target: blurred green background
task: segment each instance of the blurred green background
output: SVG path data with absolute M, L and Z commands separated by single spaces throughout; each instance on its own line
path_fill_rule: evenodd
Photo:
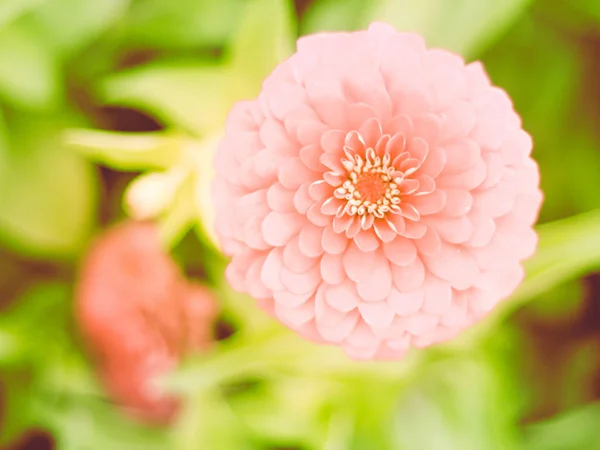
M 313 0 L 101 0 L 0 0 L 0 448 L 80 450 L 172 449 L 177 450 L 346 450 L 465 450 L 587 450 L 600 449 L 600 307 L 600 209 L 600 1 L 594 0 Z M 226 114 L 235 101 L 256 96 L 263 78 L 293 50 L 296 36 L 317 31 L 361 29 L 374 20 L 385 20 L 399 29 L 423 33 L 429 45 L 447 48 L 484 63 L 494 83 L 507 90 L 533 139 L 546 199 L 540 219 L 540 250 L 527 264 L 527 278 L 521 288 L 484 322 L 449 344 L 412 354 L 399 363 L 354 363 L 337 351 L 305 342 L 264 316 L 249 298 L 233 293 L 223 280 L 224 259 L 217 253 L 210 234 L 211 208 L 207 198 L 215 141 L 220 135 Z M 79 262 L 94 234 L 130 215 L 155 218 L 163 243 L 190 278 L 199 279 L 214 290 L 223 308 L 212 352 L 188 356 L 178 371 L 161 380 L 162 387 L 184 399 L 177 421 L 166 427 L 147 426 L 124 416 L 106 396 L 80 340 L 73 314 L 73 289 Z M 131 203 L 141 183 L 154 173 L 178 174 L 163 202 Z

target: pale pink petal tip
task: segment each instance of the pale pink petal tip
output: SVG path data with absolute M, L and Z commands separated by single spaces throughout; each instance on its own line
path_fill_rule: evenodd
M 534 252 L 538 238 L 532 228 L 542 201 L 537 164 L 530 158 L 532 143 L 504 90 L 493 86 L 480 62 L 466 64 L 462 58 L 445 50 L 427 49 L 421 36 L 397 32 L 385 23 L 373 23 L 367 31 L 348 33 L 323 33 L 302 38 L 297 53 L 280 65 L 266 80 L 257 100 L 238 104 L 229 115 L 226 135 L 218 151 L 214 198 L 217 211 L 216 231 L 227 254 L 233 257 L 227 273 L 237 289 L 253 294 L 288 326 L 316 342 L 341 346 L 353 359 L 399 359 L 412 347 L 425 347 L 451 338 L 483 317 L 518 286 L 522 278 L 521 261 Z

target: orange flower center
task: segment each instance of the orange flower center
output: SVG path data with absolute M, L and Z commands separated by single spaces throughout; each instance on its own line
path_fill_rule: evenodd
M 387 212 L 398 213 L 400 210 L 398 205 L 401 201 L 398 185 L 401 181 L 394 178 L 395 169 L 391 163 L 390 155 L 386 155 L 382 158 L 376 155 L 373 149 L 369 147 L 364 158 L 356 154 L 350 159 L 342 159 L 342 163 L 348 172 L 348 179 L 334 191 L 334 197 L 348 201 L 343 209 L 346 214 L 359 216 L 372 215 L 378 218 L 383 218 Z
M 389 187 L 389 177 L 384 177 L 385 174 L 373 172 L 367 172 L 359 175 L 354 185 L 357 192 L 362 200 L 366 200 L 373 203 L 383 199 Z M 388 178 L 387 181 L 383 178 Z

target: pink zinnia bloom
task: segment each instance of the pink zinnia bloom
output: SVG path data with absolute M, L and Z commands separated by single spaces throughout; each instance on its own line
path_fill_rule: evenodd
M 400 358 L 412 346 L 423 347 L 448 339 L 483 316 L 515 289 L 524 276 L 521 261 L 534 253 L 538 237 L 532 228 L 542 200 L 537 164 L 530 158 L 532 142 L 505 91 L 491 85 L 481 63 L 465 64 L 462 58 L 447 51 L 427 48 L 420 36 L 398 32 L 384 24 L 373 24 L 368 31 L 319 34 L 300 38 L 297 52 L 274 70 L 264 83 L 259 99 L 238 103 L 228 117 L 225 137 L 217 152 L 214 198 L 218 214 L 216 228 L 225 254 L 233 256 L 226 275 L 234 288 L 251 294 L 280 321 L 311 340 L 340 345 L 352 358 Z
M 211 323 L 217 313 L 216 301 L 206 288 L 187 282 L 175 263 L 161 247 L 157 230 L 152 224 L 129 222 L 109 230 L 100 237 L 83 261 L 76 295 L 79 324 L 88 345 L 94 354 L 100 375 L 111 396 L 133 414 L 145 420 L 163 422 L 169 420 L 177 410 L 177 400 L 158 392 L 153 383 L 157 377 L 162 376 L 175 368 L 183 355 L 190 351 L 204 350 L 210 345 L 212 330 Z

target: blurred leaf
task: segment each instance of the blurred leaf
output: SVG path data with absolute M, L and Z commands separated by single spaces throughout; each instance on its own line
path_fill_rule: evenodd
M 169 448 L 173 450 L 196 450 L 200 449 L 221 450 L 248 450 L 253 448 L 248 441 L 245 431 L 229 406 L 219 394 L 217 390 L 210 389 L 191 396 L 185 406 L 172 430 L 172 443 Z
M 546 421 L 528 426 L 526 430 L 526 442 L 522 450 L 573 450 L 577 449 L 596 450 L 600 449 L 600 428 L 598 424 L 600 420 L 600 404 L 596 403 L 572 410 Z
M 9 23 L 13 20 L 17 18 L 21 15 L 37 6 L 43 2 L 47 1 L 49 0 L 3 0 L 0 4 L 0 28 Z
M 196 157 L 196 185 L 194 189 L 194 200 L 197 211 L 198 222 L 200 225 L 200 231 L 209 239 L 210 243 L 215 249 L 219 248 L 218 240 L 214 229 L 216 217 L 216 213 L 212 197 L 212 184 L 215 177 L 214 164 L 213 162 L 218 143 L 222 137 L 222 132 L 218 132 L 208 137 L 198 145 L 194 154 Z
M 322 31 L 351 30 L 364 29 L 373 21 L 385 21 L 402 31 L 414 32 L 423 36 L 429 46 L 445 48 L 469 57 L 475 56 L 500 37 L 529 4 L 532 0 L 422 0 L 417 2 L 412 0 L 376 0 L 372 2 L 336 0 L 317 0 L 307 13 L 302 29 L 303 33 Z
M 171 249 L 182 239 L 185 234 L 192 226 L 196 218 L 196 210 L 194 202 L 195 177 L 192 173 L 182 182 L 167 210 L 158 221 L 158 228 L 161 241 L 165 247 Z
M 370 2 L 362 0 L 317 0 L 312 2 L 302 19 L 301 24 L 301 34 L 309 34 L 324 31 L 348 31 L 357 30 L 368 26 L 368 18 L 377 4 L 377 0 Z
M 182 138 L 174 134 L 158 132 L 154 133 L 123 133 L 81 129 L 71 129 L 64 134 L 64 143 L 92 161 L 122 171 L 138 171 L 144 169 L 165 169 L 170 167 L 180 158 L 181 152 Z
M 0 236 L 4 243 L 17 250 L 37 257 L 57 256 L 61 257 L 74 255 L 85 242 L 95 224 L 95 211 L 97 199 L 97 181 L 92 168 L 77 155 L 70 152 L 61 146 L 59 134 L 52 128 L 51 124 L 31 119 L 11 122 L 11 152 L 9 156 L 8 168 L 0 182 Z
M 131 0 L 47 0 L 19 22 L 21 25 L 35 31 L 41 38 L 47 51 L 51 49 L 62 55 L 66 55 L 82 49 L 91 41 L 97 38 L 110 26 L 123 16 Z
M 581 67 L 577 52 L 572 43 L 564 39 L 543 22 L 527 17 L 520 21 L 503 43 L 493 48 L 483 59 L 493 82 L 507 90 L 514 102 L 515 108 L 523 118 L 523 127 L 531 133 L 535 145 L 533 154 L 540 166 L 541 178 L 541 187 L 546 196 L 541 215 L 543 221 L 564 217 L 586 209 L 575 208 L 585 202 L 589 208 L 591 198 L 596 201 L 595 207 L 600 207 L 600 198 L 590 191 L 589 186 L 594 185 L 600 173 L 599 159 L 593 156 L 597 145 L 590 138 L 586 121 L 582 120 L 580 107 L 574 104 L 578 92 Z M 528 69 L 526 77 L 519 68 L 526 62 Z M 569 157 L 565 158 L 565 148 L 569 148 Z M 580 174 L 576 168 L 584 166 Z
M 150 46 L 157 48 L 203 46 L 216 46 L 223 45 L 232 34 L 241 18 L 244 6 L 247 0 L 180 0 L 176 2 L 160 0 L 147 0 L 143 2 L 134 2 L 122 26 L 123 42 L 127 44 Z
M 20 108 L 49 109 L 58 105 L 62 94 L 62 88 L 60 84 L 60 69 L 53 53 L 46 48 L 45 43 L 34 35 L 16 27 L 0 29 L 0 96 L 13 103 Z
M 492 43 L 510 26 L 529 4 L 531 0 L 421 0 L 417 2 L 410 0 L 381 0 L 369 20 L 384 20 L 395 26 L 398 30 L 416 32 L 424 36 L 429 46 L 440 47 L 454 51 L 467 57 L 472 57 L 478 54 Z
M 109 404 L 92 398 L 68 396 L 62 396 L 53 400 L 49 392 L 43 392 L 44 396 L 39 395 L 35 402 L 38 415 L 46 427 L 50 428 L 57 441 L 57 449 L 64 450 L 163 450 L 169 448 L 167 433 L 163 429 L 141 425 L 126 417 Z
M 525 262 L 526 278 L 513 295 L 504 301 L 500 302 L 484 321 L 464 333 L 465 339 L 476 339 L 479 334 L 491 334 L 502 321 L 525 303 L 542 294 L 567 281 L 600 268 L 600 209 L 595 211 L 578 215 L 558 221 L 552 222 L 538 226 L 539 242 L 536 254 Z
M 501 450 L 517 448 L 518 438 L 516 423 L 518 408 L 518 392 L 513 389 L 508 377 L 499 370 L 507 362 L 502 359 L 495 360 L 491 352 L 479 352 L 460 358 L 451 358 L 429 364 L 421 377 L 401 396 L 394 430 L 397 434 L 398 444 L 395 448 L 408 449 L 434 449 L 455 450 L 472 449 Z
M 101 97 L 106 103 L 124 105 L 142 109 L 154 115 L 171 126 L 181 127 L 194 134 L 204 134 L 222 126 L 232 101 L 230 80 L 225 69 L 220 66 L 213 65 L 153 63 L 146 66 L 111 76 L 101 84 Z
M 0 383 L 2 390 L 3 409 L 2 420 L 0 424 L 0 443 L 3 447 L 17 440 L 19 436 L 36 424 L 33 416 L 31 406 L 33 398 L 31 375 L 27 370 L 18 370 L 3 371 L 0 377 Z
M 245 7 L 244 18 L 237 31 L 229 51 L 230 62 L 233 79 L 230 87 L 235 93 L 235 99 L 250 99 L 258 95 L 262 83 L 266 76 L 281 62 L 293 53 L 296 33 L 296 27 L 291 0 L 253 0 Z

